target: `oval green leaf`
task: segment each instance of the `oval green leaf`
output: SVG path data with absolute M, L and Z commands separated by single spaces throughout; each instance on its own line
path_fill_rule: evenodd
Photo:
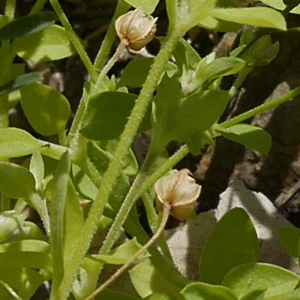
M 1 283 L 0 288 L 0 299 L 10 300 L 14 300 L 18 299 L 27 300 L 33 299 L 33 294 L 45 281 L 49 279 L 46 274 L 41 274 L 37 271 L 29 268 L 21 268 L 23 267 L 16 268 L 12 268 L 6 267 L 8 268 L 1 268 L 0 279 Z M 8 286 L 11 289 L 7 289 Z
M 177 293 L 174 288 L 174 286 L 170 285 L 167 279 L 163 278 L 150 262 L 144 262 L 146 263 L 141 263 L 137 265 L 129 271 L 131 281 L 135 289 L 140 297 L 144 298 L 154 293 L 163 294 L 165 293 L 173 297 L 174 300 L 183 299 Z
M 224 57 L 217 59 L 205 65 L 204 67 L 197 70 L 197 79 L 202 82 L 222 76 L 226 76 L 230 75 L 235 74 L 242 69 L 245 65 L 245 61 L 241 59 L 232 57 Z
M 40 73 L 36 72 L 33 73 L 25 74 L 13 79 L 10 81 L 1 86 L 0 87 L 0 96 L 10 93 L 32 83 L 43 80 L 42 79 L 42 75 Z
M 22 104 L 27 118 L 32 127 L 39 133 L 43 135 L 48 136 L 54 135 L 62 132 L 65 130 L 65 126 L 70 116 L 70 112 L 71 112 L 69 103 L 63 95 L 57 91 L 47 86 L 39 84 L 32 84 L 21 89 Z
M 136 8 L 142 7 L 144 12 L 149 15 L 150 14 L 154 11 L 159 1 L 160 0 L 146 0 L 148 1 L 142 0 L 125 0 L 125 2 L 132 6 Z
M 181 292 L 181 293 L 184 297 L 184 299 L 189 300 L 206 300 L 210 299 L 227 300 L 238 300 L 237 296 L 229 289 L 225 287 L 221 286 L 208 284 L 198 282 L 200 283 L 192 283 L 185 287 Z
M 29 35 L 43 30 L 49 27 L 55 22 L 57 18 L 53 12 L 41 12 L 43 13 L 32 15 L 26 16 L 12 21 L 3 26 L 0 30 L 0 42 L 1 41 L 17 38 L 17 37 Z
M 300 230 L 299 228 L 291 227 L 281 227 L 277 229 L 277 232 L 281 242 L 285 249 L 288 253 L 290 255 L 293 257 L 298 257 L 298 249 L 300 241 Z
M 218 223 L 212 234 L 205 245 L 200 258 L 200 277 L 204 282 L 212 284 L 220 284 L 224 276 L 233 268 L 242 264 L 258 261 L 260 252 L 259 243 L 253 223 L 247 213 L 241 208 L 234 208 L 225 215 Z
M 148 75 L 150 68 L 153 63 L 154 59 L 152 58 L 138 58 L 140 59 L 135 59 L 128 63 L 122 75 L 121 79 L 118 84 L 120 86 L 141 87 L 144 83 Z
M 40 145 L 39 146 L 39 141 L 35 139 L 32 135 L 23 130 L 10 127 L 12 128 L 6 128 L 0 129 L 0 158 L 10 158 L 19 157 L 31 154 L 39 149 Z
M 134 106 L 136 98 L 136 95 L 120 92 L 104 92 L 97 95 L 90 100 L 85 114 L 83 118 L 83 124 L 85 124 L 81 130 L 81 133 L 87 138 L 95 140 L 109 140 L 118 138 L 123 131 L 126 123 Z M 144 131 L 150 128 L 150 111 L 149 109 L 140 127 L 139 131 Z
M 228 272 L 222 281 L 222 285 L 227 287 L 234 291 L 239 298 L 240 298 L 247 294 L 252 290 L 265 290 L 265 300 L 269 297 L 277 296 L 291 291 L 295 289 L 299 282 L 300 276 L 290 271 L 274 265 L 269 264 L 257 263 L 250 263 L 248 264 L 240 265 Z
M 21 166 L 14 164 L 6 162 L 0 162 L 0 189 L 3 193 L 9 197 L 17 199 L 23 197 L 27 197 L 35 192 L 35 181 L 34 177 L 31 172 L 27 169 Z
M 286 23 L 284 18 L 281 13 L 277 12 L 277 11 L 270 8 L 264 7 L 252 7 L 248 8 L 224 8 L 208 9 L 207 12 L 212 16 L 219 19 L 226 21 L 235 22 L 235 23 L 249 25 L 257 27 L 264 27 L 277 29 L 282 30 L 286 30 Z
M 260 152 L 263 154 L 267 155 L 271 149 L 272 141 L 271 135 L 262 129 L 262 128 L 245 124 L 237 124 L 239 125 L 234 125 L 228 128 L 223 128 L 220 126 L 215 127 L 216 131 L 223 135 L 226 138 L 244 145 L 249 148 Z
M 32 34 L 28 36 L 20 37 L 14 40 L 12 44 L 12 50 L 21 58 L 35 62 L 43 62 L 56 60 L 68 57 L 75 53 L 74 49 L 63 27 L 56 25 L 52 25 L 52 26 L 42 31 Z
M 18 229 L 18 228 L 22 227 L 23 224 L 26 218 L 26 215 L 22 214 L 17 215 L 14 211 L 5 211 L 7 212 L 3 212 L 0 216 L 0 243 L 2 243 L 13 236 Z M 1 247 L 0 250 L 1 252 Z

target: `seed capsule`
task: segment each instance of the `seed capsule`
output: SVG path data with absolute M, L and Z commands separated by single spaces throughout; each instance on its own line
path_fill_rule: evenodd
M 194 179 L 190 176 L 191 174 L 188 169 L 183 169 L 179 171 L 175 170 L 171 171 L 168 175 L 164 177 L 157 181 L 155 185 L 156 197 L 156 207 L 158 211 L 162 211 L 165 205 L 168 205 L 170 208 L 170 215 L 181 221 L 186 220 L 191 214 L 195 207 L 196 201 L 199 196 L 201 190 L 201 186 L 196 183 Z
M 137 51 L 142 49 L 148 43 L 152 40 L 156 31 L 156 22 L 157 18 L 153 18 L 152 16 L 146 16 L 143 12 L 143 8 L 139 8 L 132 11 L 130 11 L 123 15 L 118 18 L 115 23 L 116 32 L 122 43 L 127 46 L 131 49 Z

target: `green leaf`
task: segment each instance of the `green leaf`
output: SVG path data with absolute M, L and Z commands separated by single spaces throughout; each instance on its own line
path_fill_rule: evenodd
M 57 91 L 47 86 L 39 84 L 32 84 L 25 87 L 21 90 L 22 101 L 22 105 L 24 109 L 26 117 L 33 128 L 39 133 L 46 136 L 49 136 L 61 133 L 65 130 L 65 126 L 70 116 L 71 111 L 69 103 L 63 95 Z
M 42 156 L 37 150 L 36 152 L 34 152 L 30 160 L 30 164 L 29 169 L 30 171 L 34 176 L 36 184 L 36 188 L 37 190 L 41 188 L 42 186 L 42 181 L 44 177 L 44 164 Z
M 0 214 L 0 243 L 6 242 L 6 241 L 11 239 L 19 228 L 22 228 L 22 226 L 26 218 L 26 215 L 22 214 L 17 214 L 13 211 L 7 211 Z
M 212 234 L 205 245 L 200 258 L 200 277 L 204 282 L 214 284 L 219 284 L 228 271 L 239 265 L 252 262 L 258 262 L 260 250 L 258 240 L 253 223 L 247 213 L 241 208 L 234 208 L 225 215 L 218 223 Z
M 65 213 L 67 197 L 67 193 L 69 177 L 70 168 L 71 164 L 70 160 L 70 156 L 68 152 L 65 152 L 62 156 L 58 164 L 56 172 L 54 177 L 53 190 L 53 196 L 51 206 L 50 232 L 51 252 L 53 264 L 53 296 L 57 291 L 61 280 L 62 280 L 64 272 L 64 244 L 65 222 Z
M 43 13 L 22 17 L 11 22 L 3 26 L 0 30 L 0 42 L 6 40 L 13 39 L 17 37 L 29 35 L 43 30 L 47 28 L 53 24 L 57 19 L 54 13 L 50 12 L 41 12 Z
M 140 263 L 129 271 L 131 281 L 135 289 L 140 297 L 144 298 L 154 293 L 160 293 L 164 294 L 165 293 L 173 297 L 172 299 L 176 300 L 179 299 L 183 299 L 179 295 L 175 293 L 174 288 L 168 284 L 168 282 L 161 277 L 158 272 L 149 261 L 144 263 Z
M 150 68 L 153 63 L 154 59 L 152 58 L 139 58 L 131 61 L 128 64 L 124 70 L 120 82 L 117 84 L 120 86 L 141 87 L 144 83 L 148 75 Z
M 238 56 L 239 57 L 243 59 L 247 62 L 247 66 L 252 67 L 261 66 L 265 65 L 269 63 L 277 56 L 279 49 L 279 42 L 273 43 L 272 42 L 270 35 L 265 35 L 253 43 L 249 43 Z
M 266 155 L 268 154 L 271 148 L 272 143 L 272 139 L 269 133 L 268 133 L 259 127 L 253 126 L 246 124 L 238 124 L 232 126 L 228 128 L 223 128 L 220 126 L 215 126 L 215 130 L 221 134 L 226 138 L 244 145 L 249 148 L 260 152 Z
M 104 92 L 97 95 L 90 100 L 85 114 L 83 118 L 83 127 L 80 132 L 87 138 L 95 140 L 105 140 L 116 139 L 123 131 L 126 123 L 135 103 L 136 97 L 135 95 L 121 92 Z M 145 131 L 150 128 L 150 111 L 149 109 L 139 129 L 139 132 Z
M 92 258 L 108 264 L 116 264 L 116 265 L 120 264 L 124 264 L 128 262 L 142 247 L 137 241 L 136 238 L 134 238 L 128 242 L 125 243 L 116 248 L 111 254 L 112 255 L 103 255 L 99 254 L 95 255 L 91 255 Z M 146 253 L 140 257 L 141 260 L 150 256 Z
M 48 279 L 43 275 L 36 271 L 28 268 L 0 268 L 0 280 L 2 284 L 5 283 L 5 285 L 10 287 L 11 289 L 15 291 L 15 294 L 10 294 L 7 289 L 3 290 L 3 284 L 0 288 L 0 295 L 1 299 L 10 300 L 16 299 L 16 295 L 18 295 L 19 299 L 26 300 L 30 300 L 34 293 L 37 289 L 44 281 Z
M 119 293 L 112 291 L 106 290 L 102 292 L 102 293 L 95 297 L 95 300 L 131 300 L 137 300 L 141 298 L 134 297 L 132 296 Z M 163 298 L 164 299 L 157 298 L 155 299 L 158 300 L 166 300 Z
M 20 76 L 24 75 L 25 71 L 25 64 L 23 63 L 15 63 L 11 65 L 10 76 L 5 76 L 5 83 L 9 82 L 10 80 L 18 78 Z M 10 90 L 10 87 L 7 88 L 9 89 L 2 91 L 6 94 L 8 94 L 8 105 L 4 108 L 8 110 L 14 108 L 19 102 L 21 98 L 19 90 L 17 89 L 13 91 Z M 41 80 L 41 75 L 40 78 Z
M 222 285 L 227 287 L 234 291 L 239 298 L 240 298 L 247 294 L 253 290 L 265 290 L 265 299 L 269 299 L 269 297 L 278 296 L 285 293 L 289 292 L 295 289 L 299 282 L 299 276 L 290 271 L 274 265 L 259 263 L 250 263 L 238 266 L 227 273 L 222 282 Z
M 32 73 L 30 73 L 22 75 L 16 78 L 15 78 L 1 86 L 0 87 L 0 96 L 10 93 L 32 83 L 37 82 L 35 81 L 40 81 L 42 80 L 42 76 L 40 73 L 36 72 Z
M 248 293 L 244 295 L 239 299 L 244 300 L 261 300 L 265 299 L 264 297 L 265 293 L 265 289 L 256 289 L 258 290 L 253 290 Z
M 266 298 L 263 299 L 266 300 L 299 300 L 300 289 L 298 287 L 298 289 L 291 291 L 287 293 L 284 293 L 279 295 Z
M 169 294 L 159 293 L 154 293 L 149 296 L 143 299 L 148 300 L 172 300 L 174 299 L 173 296 L 167 295 Z
M 142 7 L 144 12 L 149 15 L 150 14 L 154 11 L 159 1 L 160 0 L 146 0 L 148 1 L 142 0 L 126 0 L 124 1 L 135 8 L 137 8 Z
M 155 59 L 151 58 L 139 58 L 131 61 L 128 64 L 124 70 L 121 79 L 118 84 L 118 86 L 141 87 L 142 87 L 148 75 L 150 69 Z M 168 62 L 166 66 L 166 70 L 165 70 L 169 77 L 170 77 L 176 73 L 177 69 L 176 65 L 170 62 Z
M 286 23 L 284 17 L 280 13 L 275 10 L 265 7 L 250 7 L 248 8 L 222 8 L 208 9 L 207 12 L 212 16 L 218 19 L 233 22 L 240 24 L 251 25 L 251 26 L 262 27 L 273 28 L 281 30 L 286 30 Z
M 215 18 L 211 16 L 208 16 L 201 20 L 200 20 L 198 25 L 204 28 L 208 28 L 207 29 L 216 31 L 221 32 L 235 32 L 241 29 L 243 26 L 242 24 L 238 24 L 233 22 L 226 21 Z
M 186 286 L 181 292 L 181 293 L 184 297 L 184 299 L 189 300 L 206 300 L 210 299 L 225 300 L 238 300 L 237 296 L 231 291 L 227 288 L 222 286 L 212 285 L 204 283 L 192 283 Z
M 123 162 L 123 167 L 122 169 L 125 175 L 130 176 L 134 176 L 138 173 L 139 167 L 136 158 L 131 148 L 129 150 L 125 155 Z M 100 148 L 104 150 L 107 154 L 113 156 L 119 142 L 119 138 L 118 140 L 100 141 L 99 144 Z
M 21 251 L 26 252 L 36 252 L 49 253 L 50 248 L 49 244 L 43 241 L 39 240 L 23 240 L 21 241 L 11 242 L 3 244 L 0 244 L 0 253 L 5 252 L 17 252 Z
M 203 82 L 214 79 L 221 76 L 226 76 L 230 75 L 235 74 L 242 69 L 245 65 L 245 61 L 241 59 L 229 57 L 223 57 L 218 59 L 217 59 L 207 64 L 202 68 L 199 68 L 196 72 L 197 79 L 201 82 Z
M 35 180 L 31 172 L 27 169 L 21 166 L 14 164 L 6 162 L 0 162 L 0 189 L 3 193 L 9 197 L 17 199 L 23 197 L 27 197 L 35 192 Z
M 21 214 L 20 216 L 13 211 L 6 211 L 0 217 L 0 224 L 4 226 L 0 232 L 0 242 L 13 242 L 25 240 L 44 240 L 45 236 L 37 225 L 31 222 L 27 221 L 24 222 L 26 215 Z M 10 222 L 7 222 L 8 217 L 11 217 Z M 3 216 L 5 216 L 7 220 L 3 220 Z M 0 249 L 2 249 L 1 245 Z
M 31 135 L 25 131 L 17 128 L 2 128 L 0 131 L 0 158 L 10 158 L 19 157 L 31 154 L 38 150 L 40 146 L 38 141 Z
M 202 146 L 202 134 L 208 129 L 218 120 L 225 108 L 230 98 L 229 93 L 222 91 L 208 91 L 192 94 L 186 98 L 182 98 L 180 86 L 178 82 L 165 76 L 158 88 L 157 95 L 154 100 L 153 117 L 153 139 L 157 139 L 157 144 L 164 145 L 173 140 L 186 142 L 193 154 L 200 152 Z
M 190 68 L 195 69 L 197 65 L 201 60 L 201 58 L 197 52 L 192 46 L 190 46 L 192 45 L 182 38 L 181 38 L 179 42 L 176 46 L 173 52 L 176 61 L 176 65 L 182 70 L 183 65 L 184 67 L 185 65 L 188 70 Z
M 75 53 L 74 49 L 63 27 L 56 25 L 52 25 L 52 26 L 42 31 L 32 34 L 28 36 L 20 37 L 14 40 L 12 44 L 12 51 L 16 53 L 21 58 L 35 62 L 43 62 L 57 60 L 65 58 L 70 56 Z
M 2 267 L 3 268 L 21 268 L 25 267 L 37 269 L 44 269 L 50 271 L 52 270 L 52 264 L 50 255 L 46 253 L 33 251 L 11 251 L 7 252 L 1 252 L 0 255 L 0 271 Z
M 298 257 L 298 247 L 300 240 L 300 230 L 299 228 L 291 227 L 281 227 L 277 229 L 277 231 L 278 235 L 281 242 L 288 254 L 293 257 Z
M 84 299 L 92 293 L 96 288 L 98 281 L 98 277 L 100 272 L 103 265 L 103 264 L 86 256 L 84 258 L 78 273 L 78 275 L 74 282 L 72 289 L 72 294 L 74 295 L 75 299 Z
M 77 194 L 73 184 L 70 178 L 67 183 L 67 190 L 65 207 L 64 226 L 64 261 L 67 261 L 71 255 L 71 253 L 75 247 L 78 236 L 78 234 L 81 230 L 84 224 L 84 219 L 82 209 L 80 204 L 80 200 Z

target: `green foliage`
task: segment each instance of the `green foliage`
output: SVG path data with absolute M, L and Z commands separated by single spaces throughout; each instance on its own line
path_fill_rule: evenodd
M 223 217 L 218 223 L 215 229 L 205 245 L 200 258 L 200 277 L 204 282 L 212 284 L 220 284 L 225 275 L 233 268 L 246 263 L 257 262 L 260 254 L 259 242 L 253 225 L 250 218 L 244 210 L 240 208 L 234 208 Z
M 249 293 L 255 291 L 264 291 L 264 299 L 273 299 L 272 297 L 278 296 L 289 292 L 295 290 L 299 283 L 299 276 L 292 272 L 284 269 L 277 266 L 273 265 L 258 263 L 250 263 L 248 264 L 240 265 L 228 272 L 222 281 L 222 285 L 227 287 L 233 290 L 239 298 L 244 297 Z M 251 282 L 251 285 L 248 283 Z
M 31 135 L 25 131 L 20 129 L 14 128 L 0 128 L 0 145 L 1 143 L 0 152 L 0 158 L 9 158 L 20 157 L 31 154 L 38 150 L 40 146 L 38 141 Z
M 51 12 L 45 12 L 39 14 L 27 16 L 14 20 L 10 22 L 3 26 L 0 30 L 0 41 L 15 39 L 15 38 L 23 36 L 27 36 L 41 31 L 47 28 L 53 24 L 57 19 L 55 15 Z
M 42 79 L 42 77 L 40 73 L 31 73 L 23 75 L 22 75 L 8 82 L 1 86 L 0 87 L 0 96 L 10 93 L 16 90 L 18 90 L 24 86 L 25 86 L 31 83 L 38 81 Z
M 228 288 L 221 286 L 212 285 L 205 283 L 191 283 L 182 290 L 184 291 L 181 292 L 186 300 L 204 300 L 208 299 L 229 300 L 238 300 L 239 298 L 232 292 Z
M 90 101 L 89 106 L 83 119 L 83 124 L 87 124 L 81 129 L 81 133 L 86 137 L 93 140 L 109 140 L 118 138 L 123 131 L 127 120 L 134 105 L 136 99 L 136 95 L 120 92 L 104 92 L 93 97 Z M 142 132 L 150 128 L 150 111 L 145 117 L 144 122 L 142 123 L 139 131 Z
M 260 152 L 267 155 L 271 148 L 271 136 L 267 132 L 260 128 L 246 124 L 238 124 L 228 128 L 223 128 L 220 126 L 215 126 L 215 130 L 221 134 L 226 138 L 233 141 L 238 142 L 244 145 L 249 148 Z
M 245 120 L 300 95 L 299 87 L 280 98 L 220 124 L 219 119 L 251 70 L 270 63 L 280 51 L 279 43 L 272 43 L 272 33 L 286 30 L 286 21 L 281 11 L 298 13 L 299 7 L 295 1 L 261 1 L 270 7 L 240 7 L 239 1 L 231 0 L 166 0 L 169 27 L 167 36 L 159 38 L 162 45 L 157 57 L 136 59 L 129 62 L 119 78 L 107 75 L 120 52 L 105 64 L 115 39 L 114 20 L 131 6 L 143 7 L 145 14 L 150 14 L 157 8 L 158 0 L 129 0 L 118 2 L 113 19 L 93 64 L 57 0 L 49 0 L 54 12 L 43 12 L 44 1 L 38 0 L 27 16 L 16 18 L 14 1 L 7 1 L 4 14 L 0 16 L 0 175 L 0 299 L 31 299 L 38 287 L 47 281 L 52 280 L 50 300 L 87 299 L 103 282 L 97 282 L 102 269 L 131 262 L 136 264 L 129 272 L 130 279 L 139 297 L 106 289 L 94 299 L 159 299 L 163 300 L 204 299 L 277 300 L 299 299 L 299 276 L 276 266 L 258 263 L 260 248 L 254 227 L 246 212 L 240 208 L 233 209 L 220 220 L 201 253 L 199 272 L 201 281 L 192 283 L 180 273 L 172 261 L 167 244 L 162 237 L 134 262 L 130 260 L 150 240 L 139 219 L 137 207 L 138 199 L 143 199 L 149 224 L 153 233 L 159 225 L 160 219 L 153 205 L 155 196 L 152 188 L 156 181 L 177 164 L 189 152 L 197 155 L 220 135 L 267 155 L 271 146 L 271 136 L 262 129 L 244 124 Z M 45 63 L 69 57 L 76 53 L 82 60 L 88 74 L 77 112 L 72 116 L 69 101 L 62 93 L 40 82 L 46 82 L 40 73 L 25 73 L 26 62 Z M 225 57 L 217 58 L 213 52 L 202 58 L 183 36 L 195 25 L 218 31 L 235 31 L 243 28 L 239 46 Z M 20 102 L 32 129 L 43 137 L 37 138 L 23 129 L 10 127 L 9 111 Z M 290 255 L 300 258 L 299 231 L 292 228 L 281 228 L 278 232 L 284 246 Z M 151 141 L 146 154 L 136 144 L 139 133 L 150 132 Z M 172 140 L 185 144 L 174 156 L 168 157 L 166 148 Z M 37 212 L 42 224 L 27 220 L 27 205 Z M 223 90 L 221 83 L 225 76 L 232 76 L 234 81 L 228 90 Z M 115 243 L 124 230 L 132 237 L 131 241 Z M 139 24 L 134 29 L 138 34 L 143 25 Z M 53 25 L 58 18 L 61 25 Z M 259 27 L 254 30 L 248 26 Z
M 300 245 L 299 247 L 300 235 L 300 229 L 292 227 L 281 227 L 277 229 L 277 232 L 282 244 L 287 252 L 288 252 L 290 256 L 295 257 L 300 257 L 299 253 Z
M 17 199 L 23 197 L 27 197 L 32 194 L 35 190 L 35 179 L 30 171 L 23 167 L 18 165 L 5 162 L 0 162 L 0 189 L 3 193 L 9 197 Z
M 14 40 L 12 46 L 12 50 L 21 58 L 35 62 L 42 62 L 58 60 L 63 58 L 68 57 L 75 53 L 74 48 L 73 48 L 67 35 L 65 32 L 64 28 L 56 25 L 52 25 L 52 26 L 44 30 L 35 33 L 30 35 L 20 37 Z
M 48 136 L 62 133 L 65 129 L 66 124 L 70 116 L 70 106 L 68 101 L 62 94 L 55 90 L 47 86 L 38 84 L 32 84 L 28 85 L 21 90 L 22 104 L 27 118 L 33 128 L 39 133 L 43 135 Z
M 172 299 L 182 299 L 176 290 L 168 283 L 167 279 L 161 277 L 160 275 L 150 262 L 144 262 L 146 263 L 141 263 L 133 268 L 133 269 L 129 271 L 131 281 L 137 292 L 143 299 L 153 294 L 158 294 L 160 298 L 160 294 L 172 296 Z M 154 300 L 156 296 L 152 296 Z

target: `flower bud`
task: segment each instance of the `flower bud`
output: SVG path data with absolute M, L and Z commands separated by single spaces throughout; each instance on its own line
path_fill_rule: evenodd
M 175 170 L 171 171 L 168 175 L 164 177 L 157 181 L 155 185 L 156 197 L 156 207 L 158 211 L 162 211 L 166 205 L 170 207 L 170 215 L 181 221 L 186 220 L 190 215 L 194 209 L 196 201 L 199 196 L 201 190 L 201 186 L 195 183 L 195 180 L 190 176 L 191 174 L 188 169 L 183 169 L 179 171 Z
M 148 16 L 144 15 L 142 7 L 131 11 L 130 11 L 123 15 L 118 18 L 115 23 L 116 32 L 122 43 L 129 47 L 131 49 L 137 51 L 142 49 L 148 43 L 153 39 L 156 28 L 156 22 L 157 18 L 153 18 L 152 16 Z

